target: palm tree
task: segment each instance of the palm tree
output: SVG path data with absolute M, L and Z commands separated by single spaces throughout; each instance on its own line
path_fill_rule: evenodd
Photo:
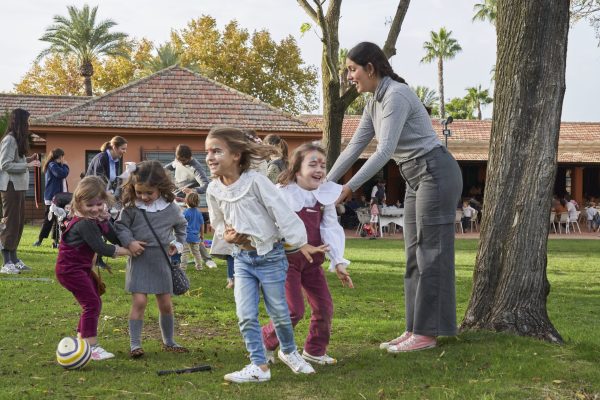
M 474 21 L 478 20 L 491 22 L 490 23 L 495 26 L 497 15 L 497 0 L 483 0 L 483 3 L 475 4 L 473 8 L 475 12 L 475 14 L 472 19 Z
M 126 42 L 127 34 L 119 32 L 109 32 L 109 30 L 117 24 L 111 20 L 106 20 L 96 23 L 97 6 L 91 9 L 86 3 L 81 10 L 73 6 L 67 6 L 69 17 L 57 15 L 53 18 L 55 23 L 47 28 L 40 40 L 50 43 L 50 47 L 42 51 L 38 57 L 38 60 L 51 53 L 72 54 L 76 56 L 79 64 L 80 75 L 84 78 L 86 96 L 93 96 L 91 78 L 94 73 L 92 62 L 102 55 L 127 57 L 126 49 L 128 45 Z
M 439 112 L 438 105 L 439 107 L 439 98 L 435 90 L 429 88 L 424 86 L 419 86 L 415 87 L 412 87 L 412 89 L 421 101 L 427 108 L 431 109 L 431 115 L 436 116 Z
M 443 77 L 443 59 L 453 59 L 458 52 L 462 51 L 461 47 L 455 39 L 451 37 L 452 31 L 448 31 L 443 26 L 438 33 L 431 31 L 431 40 L 424 43 L 423 47 L 426 51 L 426 55 L 421 59 L 421 63 L 429 63 L 437 59 L 438 69 L 438 76 L 440 107 L 440 115 L 443 119 L 445 116 L 444 92 Z
M 477 109 L 477 119 L 481 120 L 482 118 L 481 106 L 489 104 L 494 100 L 489 96 L 489 89 L 483 90 L 482 89 L 480 84 L 476 87 L 472 87 L 466 88 L 467 92 L 467 96 L 465 98 L 471 105 L 472 107 Z

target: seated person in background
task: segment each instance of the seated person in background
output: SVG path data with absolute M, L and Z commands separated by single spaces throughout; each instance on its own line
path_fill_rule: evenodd
M 560 214 L 567 212 L 566 201 L 563 199 L 553 199 L 553 208 L 556 213 L 558 219 L 560 218 Z
M 586 215 L 588 223 L 588 231 L 597 231 L 600 225 L 600 212 L 594 207 L 596 207 L 596 203 L 592 202 L 588 202 L 588 207 L 586 207 Z
M 368 207 L 369 203 L 368 203 L 365 195 L 361 195 L 358 204 L 358 208 L 361 208 Z
M 166 170 L 174 172 L 174 180 L 177 190 L 176 197 L 185 197 L 185 195 L 194 191 L 199 194 L 205 194 L 209 181 L 200 164 L 196 159 L 192 157 L 191 147 L 181 144 L 176 147 L 175 160 L 165 166 Z
M 465 230 L 470 226 L 470 222 L 473 216 L 476 211 L 473 207 L 470 206 L 469 201 L 464 200 L 463 203 L 462 212 L 463 210 L 463 216 L 461 220 L 463 228 L 463 230 Z
M 360 204 L 356 198 L 354 197 L 353 197 L 348 201 L 346 203 L 346 208 L 351 208 L 349 209 L 356 210 L 358 207 L 359 209 Z
M 572 199 L 570 195 L 567 193 L 564 198 L 565 198 L 566 201 L 573 204 L 576 210 L 579 210 L 579 205 L 576 200 Z
M 576 221 L 577 219 L 577 209 L 575 205 L 572 201 L 568 200 L 570 199 L 568 195 L 566 195 L 564 199 L 561 202 L 566 208 L 568 214 L 569 220 L 570 221 Z

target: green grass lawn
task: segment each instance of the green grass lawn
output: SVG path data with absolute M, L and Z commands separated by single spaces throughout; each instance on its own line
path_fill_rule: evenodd
M 226 290 L 226 267 L 221 260 L 217 270 L 187 271 L 193 285 L 190 294 L 174 299 L 178 341 L 193 350 L 190 354 L 161 353 L 157 308 L 153 297 L 147 310 L 144 337 L 145 357 L 136 361 L 129 358 L 127 324 L 130 301 L 124 290 L 124 259 L 111 261 L 115 274 L 102 276 L 108 284 L 99 326 L 101 344 L 116 355 L 115 359 L 89 364 L 83 371 L 67 371 L 56 365 L 54 351 L 61 337 L 75 334 L 80 309 L 71 294 L 60 286 L 54 277 L 55 251 L 47 240 L 42 247 L 32 247 L 39 228 L 26 227 L 20 251 L 21 258 L 35 270 L 26 275 L 0 277 L 0 399 L 65 398 L 131 399 L 135 398 L 212 399 L 522 399 L 598 399 L 600 393 L 600 240 L 553 240 L 549 242 L 548 276 L 552 286 L 548 304 L 549 315 L 566 342 L 564 346 L 557 346 L 531 339 L 491 333 L 466 333 L 454 338 L 442 338 L 438 348 L 410 354 L 390 355 L 378 349 L 379 342 L 400 335 L 404 326 L 403 280 L 404 244 L 397 240 L 349 240 L 347 253 L 356 290 L 343 289 L 333 274 L 327 274 L 336 308 L 329 354 L 339 359 L 337 366 L 317 367 L 317 375 L 296 377 L 282 362 L 272 366 L 272 379 L 269 383 L 240 385 L 224 383 L 223 375 L 244 366 L 248 361 L 243 341 L 237 327 L 232 290 Z M 477 240 L 458 240 L 456 246 L 458 319 L 462 319 L 469 298 Z M 197 364 L 211 364 L 214 371 L 157 377 L 156 370 L 193 366 Z M 297 343 L 301 348 L 307 332 L 307 319 L 297 326 Z M 23 278 L 49 278 L 53 280 L 27 280 Z

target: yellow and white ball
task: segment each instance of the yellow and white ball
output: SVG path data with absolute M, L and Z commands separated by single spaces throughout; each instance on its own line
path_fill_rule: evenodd
M 66 369 L 79 369 L 84 367 L 91 359 L 91 347 L 83 338 L 69 337 L 65 337 L 59 342 L 56 353 L 57 361 L 59 365 Z

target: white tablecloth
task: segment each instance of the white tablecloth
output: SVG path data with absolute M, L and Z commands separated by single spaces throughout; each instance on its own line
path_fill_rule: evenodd
M 404 209 L 395 207 L 385 207 L 381 209 L 381 213 L 379 216 L 379 224 L 380 236 L 383 236 L 383 226 L 387 226 L 392 223 L 399 226 L 403 226 L 403 221 Z

